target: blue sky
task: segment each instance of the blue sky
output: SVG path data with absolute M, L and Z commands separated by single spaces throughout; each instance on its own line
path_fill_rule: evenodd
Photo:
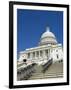
M 20 51 L 22 51 L 26 49 L 27 48 L 29 48 L 37 46 L 39 41 L 42 34 L 43 33 L 46 31 L 46 27 L 48 26 L 50 27 L 50 31 L 54 33 L 56 37 L 58 42 L 63 44 L 63 11 L 46 11 L 40 10 L 42 11 L 36 10 L 30 10 L 22 9 L 18 9 L 17 12 L 17 53 Z

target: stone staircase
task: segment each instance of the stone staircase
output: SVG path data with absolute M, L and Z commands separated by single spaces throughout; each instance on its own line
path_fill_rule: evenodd
M 61 62 L 62 63 L 57 62 L 52 64 L 48 67 L 50 68 L 47 68 L 45 72 L 42 72 L 42 66 L 40 65 L 39 67 L 37 64 L 36 68 L 36 72 L 34 73 L 33 74 L 29 79 L 29 80 L 40 79 L 53 78 L 58 78 L 63 77 L 63 63 Z

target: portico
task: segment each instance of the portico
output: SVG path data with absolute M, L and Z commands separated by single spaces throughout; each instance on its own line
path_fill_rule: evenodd
M 31 61 L 36 63 L 41 61 L 48 60 L 50 55 L 50 48 L 49 50 L 47 46 L 46 46 L 43 48 L 42 46 L 39 48 L 36 47 L 35 49 L 33 48 L 29 50 L 27 50 L 25 51 L 27 52 L 22 53 L 24 57 L 24 55 L 24 53 L 26 53 L 26 59 Z M 22 58 L 24 59 L 25 59 L 25 58 Z

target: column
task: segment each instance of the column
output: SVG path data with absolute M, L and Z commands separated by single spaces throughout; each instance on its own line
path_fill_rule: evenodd
M 50 59 L 50 49 L 48 49 L 48 59 Z
M 40 50 L 39 52 L 39 59 L 40 57 Z
M 45 58 L 46 57 L 45 52 L 45 50 L 43 50 L 43 58 Z

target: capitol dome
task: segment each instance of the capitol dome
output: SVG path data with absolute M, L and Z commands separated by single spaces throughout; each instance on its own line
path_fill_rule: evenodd
M 49 27 L 47 27 L 46 32 L 44 32 L 41 36 L 40 40 L 39 45 L 44 45 L 49 44 L 53 45 L 57 44 L 57 41 L 55 35 L 51 32 L 50 31 Z

